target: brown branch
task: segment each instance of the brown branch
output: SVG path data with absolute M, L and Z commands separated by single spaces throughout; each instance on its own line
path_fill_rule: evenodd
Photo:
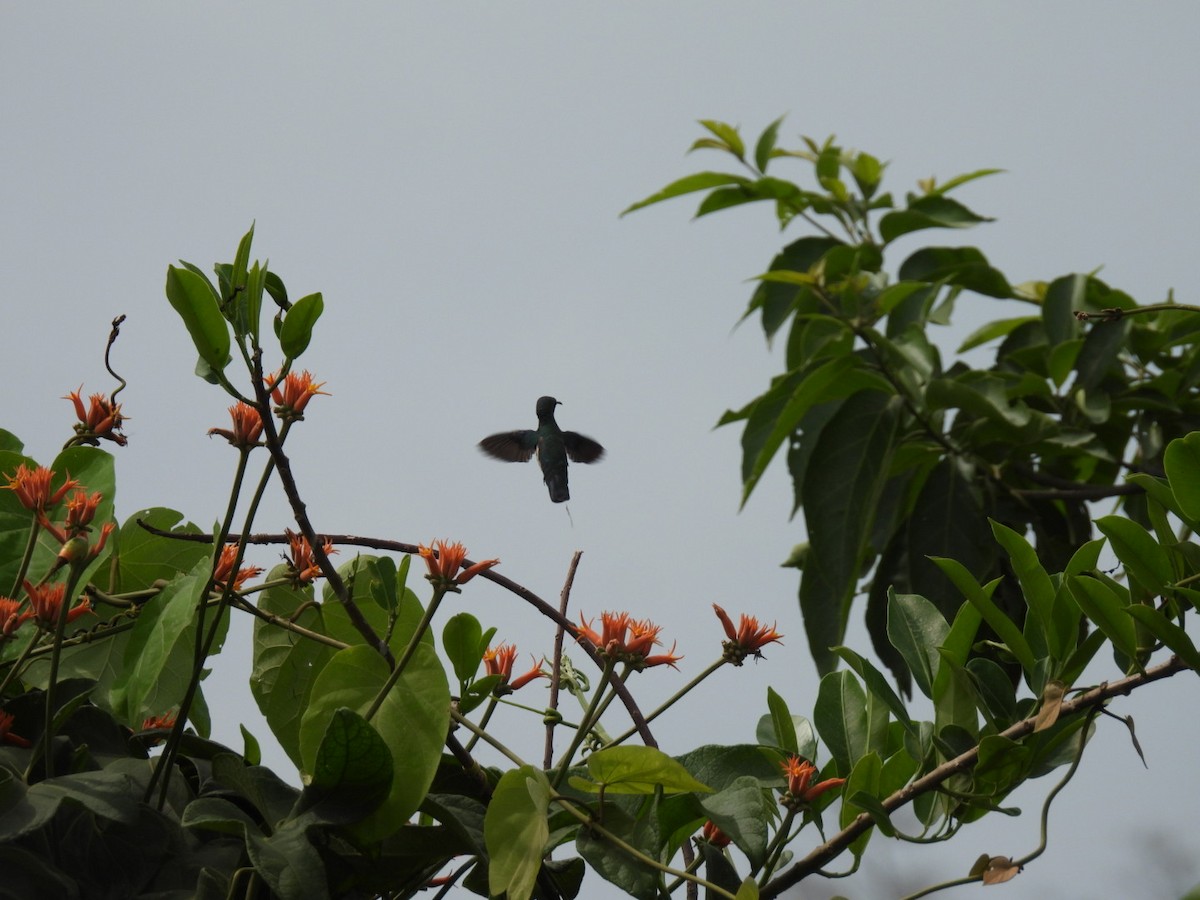
M 556 629 L 553 648 L 551 681 L 548 709 L 557 714 L 560 689 L 561 667 L 563 640 L 566 629 L 560 623 Z M 583 551 L 576 551 L 572 557 L 560 596 L 559 614 L 565 619 L 574 577 Z M 553 764 L 554 732 L 557 722 L 552 714 L 547 717 L 543 768 L 549 770 Z
M 844 852 L 856 838 L 873 826 L 874 821 L 868 813 L 861 813 L 845 828 L 831 839 L 817 847 L 761 889 L 760 896 L 764 900 L 776 897 Z M 1191 669 L 1178 656 L 1172 656 L 1167 662 L 1116 682 L 1103 684 L 1081 694 L 1073 700 L 1063 703 L 1060 712 L 1060 719 L 1090 710 L 1113 697 L 1127 695 L 1137 688 Z M 922 794 L 935 790 L 949 777 L 972 768 L 978 761 L 977 746 L 939 766 L 883 800 L 881 805 L 889 814 L 906 805 Z M 1033 733 L 1037 717 L 1029 717 L 1009 727 L 999 735 L 1014 741 Z
M 530 590 L 499 573 L 494 568 L 478 573 L 477 578 L 486 579 L 518 596 L 569 634 L 600 671 L 605 671 L 604 662 L 588 641 L 581 640 L 578 628 L 556 609 Z M 384 539 L 345 534 L 322 534 L 317 536 L 319 540 L 328 541 L 340 546 L 359 546 L 385 551 L 418 554 L 418 545 Z M 643 742 L 648 746 L 657 747 L 657 742 L 650 731 L 645 718 L 625 683 L 613 674 L 609 681 L 621 700 Z M 212 543 L 212 535 L 201 533 L 176 533 L 159 529 L 139 519 L 138 525 L 152 534 L 178 540 L 203 543 Z M 287 544 L 286 535 L 279 533 L 261 533 L 248 535 L 229 534 L 228 541 L 260 545 Z M 467 568 L 475 563 L 467 558 L 462 565 Z
M 265 383 L 261 362 L 261 348 L 257 348 L 254 355 L 252 379 L 263 428 L 265 443 L 278 472 L 283 487 L 299 529 L 311 547 L 313 558 L 325 576 L 332 590 L 344 608 L 351 623 L 371 646 L 385 659 L 390 667 L 394 667 L 395 660 L 386 642 L 375 632 L 361 612 L 318 538 L 308 517 L 306 505 L 300 495 L 288 458 L 281 444 L 271 411 L 271 398 Z

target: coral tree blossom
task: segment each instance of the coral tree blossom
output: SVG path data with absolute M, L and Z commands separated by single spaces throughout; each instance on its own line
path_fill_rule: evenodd
M 722 643 L 724 658 L 736 666 L 740 666 L 745 658 L 751 655 L 761 659 L 761 648 L 769 643 L 780 642 L 783 636 L 776 632 L 774 624 L 769 627 L 760 624 L 756 618 L 742 614 L 737 629 L 723 608 L 714 603 L 713 608 L 723 627 L 728 640 Z
M 537 660 L 530 670 L 514 679 L 512 675 L 513 665 L 517 655 L 517 649 L 515 645 L 510 643 L 501 643 L 495 649 L 489 648 L 484 654 L 483 659 L 487 675 L 497 675 L 501 677 L 501 684 L 509 691 L 517 690 L 539 677 L 546 677 L 541 668 L 542 660 Z
M 626 612 L 603 612 L 601 616 L 601 630 L 598 634 L 591 626 L 591 620 L 581 620 L 579 636 L 593 645 L 599 654 L 611 660 L 624 662 L 638 670 L 666 664 L 677 669 L 676 663 L 684 657 L 675 655 L 675 643 L 667 654 L 650 654 L 652 647 L 662 644 L 658 638 L 661 628 L 647 619 L 635 620 Z
M 433 540 L 432 546 L 418 545 L 418 553 L 426 563 L 428 571 L 426 578 L 437 587 L 458 593 L 458 586 L 464 584 L 478 574 L 499 564 L 500 559 L 491 559 L 474 563 L 460 573 L 459 571 L 466 559 L 467 550 L 461 542 L 451 542 L 447 540 Z
M 240 448 L 248 448 L 256 445 L 260 438 L 263 430 L 263 422 L 258 409 L 244 402 L 240 402 L 228 408 L 232 422 L 232 429 L 213 428 L 208 431 L 209 436 L 218 435 L 226 439 L 232 446 Z
M 62 399 L 68 399 L 73 403 L 79 422 L 74 426 L 78 439 L 95 444 L 100 439 L 110 440 L 121 446 L 127 445 L 127 437 L 119 432 L 126 417 L 121 413 L 121 405 L 98 393 L 90 395 L 89 405 L 85 408 L 80 392 L 83 386 L 79 390 L 70 392 Z
M 812 763 L 793 754 L 781 764 L 787 780 L 787 791 L 781 799 L 783 805 L 791 807 L 809 804 L 828 791 L 844 785 L 846 778 L 831 778 L 811 785 L 813 777 L 819 772 Z

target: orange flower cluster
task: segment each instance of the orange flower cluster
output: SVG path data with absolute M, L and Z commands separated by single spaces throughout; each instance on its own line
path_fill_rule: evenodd
M 4 743 L 23 748 L 28 748 L 32 746 L 31 742 L 25 738 L 10 732 L 14 721 L 14 716 L 0 709 L 0 743 Z
M 218 435 L 223 437 L 233 446 L 244 449 L 257 445 L 263 430 L 263 424 L 260 411 L 255 407 L 244 402 L 240 402 L 228 408 L 232 421 L 232 429 L 213 428 L 208 431 L 209 436 Z
M 238 544 L 228 544 L 222 548 L 213 576 L 213 580 L 216 587 L 223 590 L 232 575 L 232 588 L 236 591 L 241 590 L 243 583 L 250 578 L 254 578 L 262 574 L 262 568 L 255 566 L 247 566 L 240 568 L 234 575 L 233 567 L 236 562 L 239 548 Z
M 835 778 L 827 779 L 816 784 L 810 784 L 818 770 L 812 763 L 793 754 L 781 764 L 787 780 L 787 789 L 780 801 L 786 807 L 793 808 L 809 804 L 826 792 L 845 784 L 846 778 Z
M 770 628 L 760 624 L 756 618 L 742 614 L 736 629 L 730 618 L 720 606 L 714 603 L 713 608 L 722 624 L 728 640 L 722 643 L 724 658 L 736 666 L 741 666 L 746 656 L 762 657 L 761 648 L 767 644 L 781 641 L 782 636 L 776 632 L 774 624 Z
M 444 590 L 458 592 L 458 586 L 464 584 L 478 574 L 499 564 L 500 559 L 490 559 L 475 563 L 460 573 L 459 571 L 466 559 L 467 550 L 461 542 L 451 542 L 447 540 L 434 540 L 432 546 L 418 545 L 418 553 L 426 563 L 428 571 L 426 577 L 430 582 Z
M 70 392 L 62 399 L 68 399 L 73 403 L 78 420 L 74 427 L 78 440 L 95 445 L 101 439 L 109 440 L 121 446 L 127 445 L 127 438 L 119 432 L 126 418 L 121 411 L 121 404 L 115 402 L 101 394 L 92 394 L 89 399 L 89 406 L 85 408 L 81 395 L 82 385 L 79 390 Z
M 677 669 L 676 663 L 684 657 L 674 655 L 675 643 L 668 653 L 652 655 L 651 650 L 662 642 L 657 638 L 662 629 L 647 619 L 640 620 L 632 619 L 628 613 L 604 612 L 601 616 L 602 631 L 598 634 L 591 626 L 591 620 L 581 620 L 578 636 L 593 645 L 599 654 L 611 660 L 625 662 L 637 671 L 660 665 L 668 665 Z
M 21 463 L 13 475 L 7 476 L 8 484 L 3 487 L 13 490 L 22 505 L 34 513 L 37 521 L 62 547 L 58 555 L 56 568 L 71 563 L 83 563 L 99 555 L 115 527 L 110 521 L 101 527 L 100 537 L 94 545 L 90 545 L 87 535 L 102 498 L 101 493 L 95 492 L 89 495 L 76 480 L 68 478 L 57 490 L 50 490 L 54 472 L 44 467 L 32 469 Z M 49 509 L 61 502 L 69 490 L 74 492 L 66 499 L 66 519 L 62 528 L 55 526 L 47 514 Z
M 530 670 L 514 679 L 511 674 L 517 654 L 516 645 L 509 643 L 501 643 L 496 648 L 485 651 L 483 658 L 487 675 L 497 675 L 501 677 L 501 685 L 507 689 L 496 693 L 505 693 L 518 690 L 539 677 L 548 677 L 542 670 L 542 660 L 537 660 Z
M 66 584 L 60 583 L 34 585 L 26 579 L 23 583 L 27 597 L 28 608 L 22 609 L 23 604 L 19 601 L 5 597 L 0 597 L 0 639 L 11 637 L 26 621 L 34 620 L 40 628 L 48 631 L 56 628 L 64 600 Z M 67 611 L 67 623 L 73 622 L 81 616 L 92 611 L 91 601 L 85 597 Z
M 324 383 L 315 382 L 312 375 L 307 369 L 300 373 L 291 372 L 284 377 L 280 386 L 278 372 L 266 378 L 266 385 L 276 405 L 275 412 L 284 421 L 303 419 L 303 411 L 313 396 L 320 394 L 328 396 L 328 393 L 320 390 Z
M 311 546 L 304 536 L 285 529 L 285 533 L 288 539 L 291 552 L 290 556 L 285 556 L 285 560 L 290 570 L 293 584 L 298 587 L 312 582 L 321 575 L 321 569 L 316 563 Z M 326 556 L 338 553 L 331 541 L 324 541 L 323 550 Z

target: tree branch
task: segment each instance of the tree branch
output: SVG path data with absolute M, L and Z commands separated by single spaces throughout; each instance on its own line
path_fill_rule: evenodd
M 817 847 L 760 890 L 762 900 L 776 897 L 844 852 L 857 837 L 874 825 L 870 814 L 862 813 L 834 837 Z M 1061 705 L 1060 719 L 1086 711 L 1114 697 L 1127 695 L 1137 688 L 1191 669 L 1178 656 L 1172 656 L 1167 662 L 1116 682 L 1102 684 Z M 882 807 L 889 813 L 906 805 L 919 796 L 937 788 L 951 776 L 972 768 L 978 760 L 978 745 L 939 766 L 883 800 Z M 1036 716 L 1017 722 L 999 735 L 1015 741 L 1033 733 L 1036 722 Z

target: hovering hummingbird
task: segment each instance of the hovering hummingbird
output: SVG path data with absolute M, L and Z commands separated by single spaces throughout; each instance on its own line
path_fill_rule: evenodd
M 479 444 L 480 450 L 493 457 L 508 462 L 527 462 L 536 451 L 551 501 L 559 503 L 569 500 L 568 477 L 567 473 L 568 459 L 577 463 L 592 463 L 603 457 L 604 449 L 598 442 L 578 433 L 561 430 L 554 418 L 555 407 L 560 404 L 554 397 L 544 396 L 538 399 L 536 406 L 539 427 L 535 430 L 518 430 L 494 434 L 483 439 Z

